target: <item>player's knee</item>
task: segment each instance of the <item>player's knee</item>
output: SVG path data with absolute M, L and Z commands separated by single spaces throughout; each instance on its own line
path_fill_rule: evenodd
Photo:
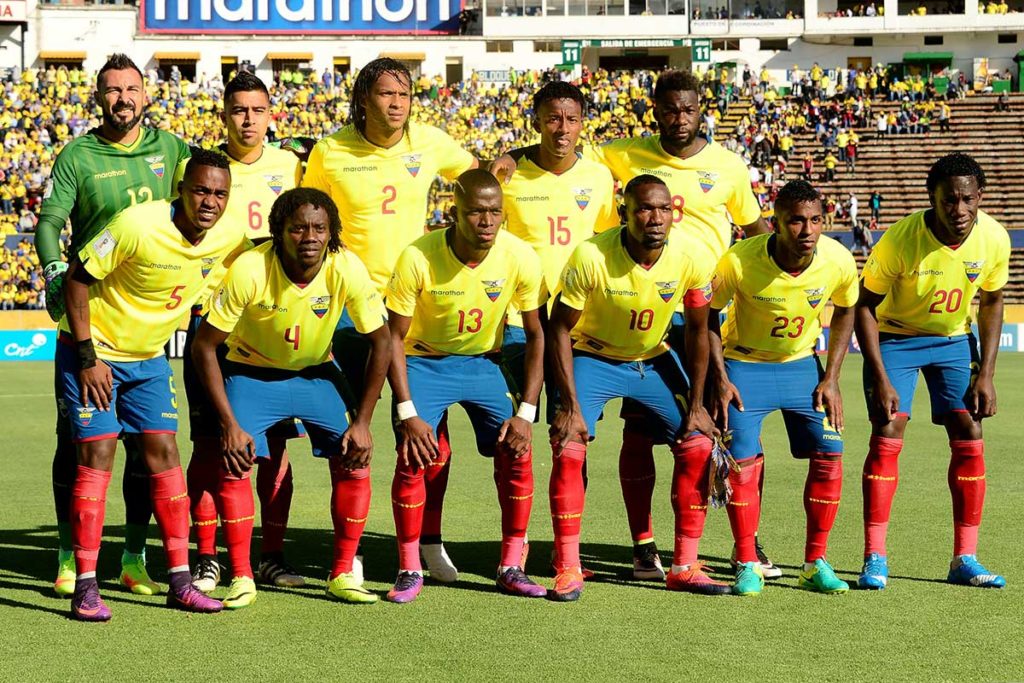
M 112 470 L 117 441 L 112 438 L 80 443 L 77 448 L 77 463 L 91 469 L 107 471 Z
M 143 460 L 151 473 L 160 473 L 179 466 L 179 456 L 174 434 L 145 434 L 141 443 Z
M 977 440 L 982 438 L 982 428 L 981 423 L 977 421 L 967 411 L 955 411 L 947 414 L 943 421 L 948 435 L 951 440 Z

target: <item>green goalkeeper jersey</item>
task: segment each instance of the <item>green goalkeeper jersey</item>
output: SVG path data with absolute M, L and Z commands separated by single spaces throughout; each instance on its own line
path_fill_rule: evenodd
M 72 230 L 68 256 L 74 255 L 86 244 L 121 210 L 139 203 L 172 198 L 191 152 L 183 141 L 168 132 L 142 128 L 134 144 L 124 145 L 103 139 L 98 127 L 67 144 L 56 159 L 46 189 L 40 216 L 40 225 L 61 226 L 70 218 Z M 60 259 L 58 242 L 53 254 L 49 248 L 41 250 L 40 261 L 44 265 Z

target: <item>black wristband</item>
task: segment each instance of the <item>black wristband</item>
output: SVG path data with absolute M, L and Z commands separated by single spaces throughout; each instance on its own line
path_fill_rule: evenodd
M 92 338 L 77 342 L 77 351 L 80 365 L 80 369 L 87 369 L 96 366 L 97 359 L 93 343 L 91 339 Z

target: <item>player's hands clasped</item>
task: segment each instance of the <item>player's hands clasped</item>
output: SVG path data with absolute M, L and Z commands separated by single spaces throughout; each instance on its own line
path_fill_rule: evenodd
M 833 379 L 825 378 L 815 388 L 812 394 L 812 399 L 815 410 L 821 412 L 825 412 L 828 421 L 836 432 L 842 433 L 845 426 L 841 392 L 837 382 Z
M 438 445 L 435 434 L 429 425 L 421 417 L 413 416 L 401 422 L 398 427 L 399 437 L 399 457 L 405 465 L 421 468 L 426 468 L 439 456 Z
M 94 366 L 79 370 L 79 385 L 81 389 L 81 401 L 84 406 L 93 405 L 101 411 L 108 411 L 112 400 L 112 373 L 110 367 L 102 361 L 97 360 Z
M 554 415 L 549 432 L 549 440 L 554 450 L 556 457 L 569 442 L 577 440 L 585 444 L 589 442 L 590 435 L 578 406 L 567 409 L 560 407 Z
M 222 428 L 221 444 L 225 468 L 235 477 L 241 477 L 252 468 L 255 460 L 255 446 L 252 437 L 240 427 L 237 422 Z
M 966 405 L 973 419 L 977 421 L 993 416 L 997 413 L 996 393 L 992 377 L 984 377 L 979 375 L 966 394 Z
M 528 453 L 532 445 L 532 424 L 523 418 L 513 416 L 505 421 L 501 426 L 498 437 L 498 448 L 516 459 Z
M 373 448 L 373 440 L 369 425 L 357 421 L 352 423 L 342 436 L 340 447 L 341 459 L 347 469 L 361 469 L 369 466 Z

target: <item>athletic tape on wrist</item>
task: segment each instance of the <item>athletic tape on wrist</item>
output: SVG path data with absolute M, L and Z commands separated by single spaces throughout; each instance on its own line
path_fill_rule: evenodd
M 532 423 L 536 419 L 537 411 L 537 406 L 523 401 L 519 406 L 516 416 L 527 421 Z
M 396 406 L 396 412 L 399 420 L 402 421 L 418 416 L 414 403 L 410 400 L 399 402 Z

